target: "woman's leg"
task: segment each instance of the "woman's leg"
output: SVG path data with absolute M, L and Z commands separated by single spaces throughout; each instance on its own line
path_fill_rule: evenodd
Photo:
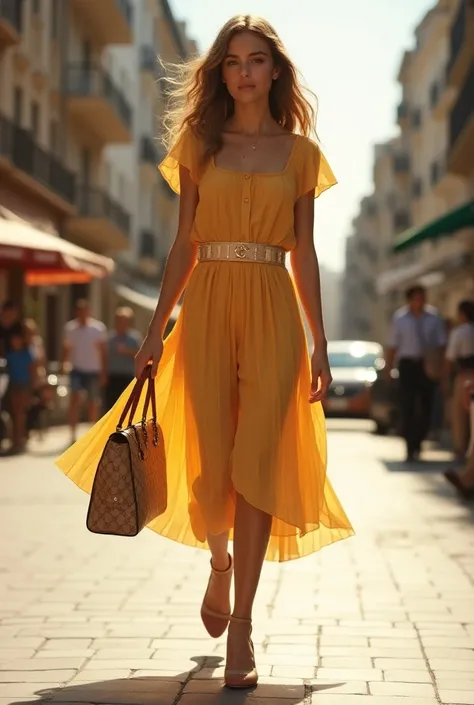
M 258 677 L 256 669 L 253 644 L 251 639 L 252 627 L 252 610 L 270 535 L 272 520 L 271 516 L 250 504 L 238 493 L 234 531 L 234 563 L 235 585 L 235 603 L 228 634 L 225 679 L 229 687 L 250 687 L 256 684 Z
M 249 504 L 239 493 L 237 499 L 236 514 L 234 532 L 234 561 L 235 601 L 233 615 L 238 618 L 245 619 L 251 619 L 253 605 L 269 540 L 272 521 L 272 517 Z
M 211 553 L 212 558 L 211 559 L 213 568 L 218 571 L 225 571 L 229 566 L 229 555 L 228 550 L 229 532 L 225 532 L 217 535 L 207 535 L 207 539 Z

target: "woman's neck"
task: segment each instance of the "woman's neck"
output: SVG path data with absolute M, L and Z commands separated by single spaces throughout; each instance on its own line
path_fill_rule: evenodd
M 235 110 L 234 114 L 229 120 L 226 126 L 226 131 L 254 137 L 260 135 L 274 134 L 281 130 L 271 115 L 268 103 L 263 106 L 257 104 L 243 105 L 235 104 Z

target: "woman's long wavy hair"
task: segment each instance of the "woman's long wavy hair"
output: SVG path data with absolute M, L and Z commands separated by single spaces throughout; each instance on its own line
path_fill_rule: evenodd
M 164 118 L 164 142 L 168 148 L 176 142 L 185 130 L 190 128 L 203 144 L 203 163 L 222 148 L 222 132 L 225 124 L 234 111 L 234 101 L 222 80 L 222 65 L 228 50 L 229 43 L 236 34 L 245 31 L 252 31 L 264 39 L 270 47 L 274 63 L 279 70 L 279 78 L 272 83 L 269 99 L 271 114 L 276 122 L 286 130 L 308 136 L 316 134 L 317 99 L 314 93 L 303 87 L 299 79 L 297 70 L 287 54 L 284 45 L 272 26 L 264 18 L 248 15 L 239 15 L 230 19 L 222 28 L 207 53 L 183 64 L 171 66 L 171 75 L 163 79 L 167 84 L 168 103 Z M 314 100 L 314 106 L 305 95 L 311 96 Z

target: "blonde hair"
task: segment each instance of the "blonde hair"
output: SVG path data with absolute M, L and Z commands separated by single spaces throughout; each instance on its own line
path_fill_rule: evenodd
M 298 132 L 308 137 L 316 133 L 317 99 L 315 94 L 302 86 L 297 69 L 290 59 L 280 38 L 271 24 L 261 17 L 249 15 L 237 15 L 229 20 L 221 29 L 209 50 L 203 55 L 180 65 L 171 66 L 172 75 L 165 78 L 169 102 L 164 118 L 165 137 L 164 141 L 168 149 L 176 142 L 187 129 L 191 129 L 203 145 L 203 163 L 212 157 L 222 146 L 222 132 L 227 119 L 234 113 L 234 102 L 222 80 L 222 63 L 227 53 L 229 43 L 235 35 L 245 31 L 254 32 L 268 43 L 275 65 L 279 70 L 278 79 L 273 82 L 269 98 L 271 115 L 282 128 L 290 132 Z M 310 94 L 315 102 L 314 107 L 304 93 Z

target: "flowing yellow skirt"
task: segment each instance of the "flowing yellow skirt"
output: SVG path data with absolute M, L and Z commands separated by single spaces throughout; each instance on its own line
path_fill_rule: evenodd
M 285 268 L 259 263 L 204 262 L 197 265 L 189 282 L 178 322 L 166 340 L 156 382 L 158 418 L 165 440 L 168 482 L 168 509 L 148 527 L 164 536 L 190 546 L 207 548 L 206 534 L 217 534 L 229 530 L 232 537 L 237 492 L 242 495 L 250 504 L 274 516 L 266 560 L 284 561 L 304 556 L 334 542 L 351 536 L 354 532 L 326 474 L 326 426 L 321 404 L 309 405 L 310 367 L 303 325 L 292 280 Z M 131 391 L 132 383 L 113 408 L 86 434 L 57 460 L 58 467 L 83 490 L 90 493 L 97 465 L 109 435 L 114 432 L 123 406 Z

